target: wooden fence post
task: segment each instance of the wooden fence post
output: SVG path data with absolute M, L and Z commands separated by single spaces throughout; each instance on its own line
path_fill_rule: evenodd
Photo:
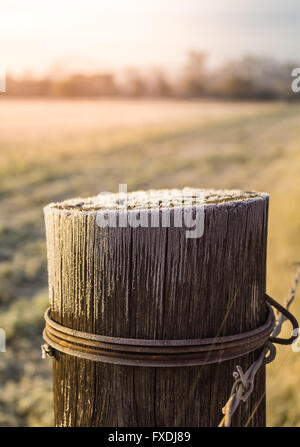
M 245 191 L 221 191 L 205 190 L 204 235 L 198 238 L 186 238 L 186 229 L 173 226 L 166 228 L 100 227 L 97 223 L 97 213 L 101 207 L 96 199 L 77 199 L 49 205 L 45 208 L 51 314 L 52 319 L 63 326 L 80 331 L 114 337 L 163 340 L 198 339 L 243 333 L 262 325 L 267 319 L 264 297 L 265 289 L 268 195 Z M 171 427 L 190 426 L 217 426 L 222 416 L 222 409 L 229 396 L 233 380 L 232 374 L 237 364 L 246 369 L 259 354 L 259 350 L 238 358 L 220 363 L 196 366 L 166 367 L 141 366 L 103 363 L 55 351 L 53 369 L 55 422 L 57 426 L 167 426 Z M 256 377 L 254 391 L 247 402 L 242 404 L 233 419 L 233 426 L 265 426 L 265 371 L 263 366 Z M 148 200 L 142 194 L 129 194 L 132 211 L 145 208 Z M 178 206 L 184 211 L 180 202 L 176 203 L 176 192 L 163 191 L 164 199 L 170 197 L 174 204 L 171 215 Z M 106 196 L 104 200 L 109 203 L 110 197 Z M 193 194 L 201 194 L 196 189 Z

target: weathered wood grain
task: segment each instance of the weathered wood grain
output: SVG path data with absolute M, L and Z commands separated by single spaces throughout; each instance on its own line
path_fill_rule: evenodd
M 59 323 L 78 330 L 111 336 L 156 339 L 200 338 L 241 333 L 263 324 L 266 319 L 264 299 L 265 289 L 268 195 L 248 192 L 206 191 L 204 236 L 197 239 L 186 239 L 184 228 L 99 228 L 96 223 L 96 208 L 81 199 L 60 204 L 50 204 L 45 210 L 47 236 L 50 302 L 53 318 Z M 249 354 L 242 358 L 215 365 L 174 368 L 157 368 L 111 365 L 77 358 L 57 352 L 53 365 L 55 423 L 60 426 L 217 426 L 222 416 L 221 410 L 229 395 L 233 381 L 232 373 L 237 363 L 246 369 L 259 353 Z M 257 375 L 255 389 L 247 403 L 241 405 L 233 420 L 233 425 L 265 426 L 265 372 L 263 367 Z

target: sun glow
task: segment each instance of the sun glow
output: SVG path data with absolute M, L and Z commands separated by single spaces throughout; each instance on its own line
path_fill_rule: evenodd
M 181 64 L 189 48 L 207 51 L 215 62 L 247 52 L 258 52 L 283 57 L 298 57 L 298 23 L 295 18 L 300 11 L 300 5 L 292 0 L 288 0 L 279 5 L 269 0 L 258 1 L 254 0 L 213 0 L 208 3 L 203 0 L 154 0 L 150 1 L 130 0 L 89 0 L 65 1 L 54 0 L 50 3 L 41 2 L 37 0 L 15 1 L 2 0 L 0 8 L 0 32 L 1 54 L 0 66 L 14 72 L 32 71 L 37 72 L 47 71 L 51 67 L 62 66 L 70 70 L 88 70 L 111 69 L 118 67 L 159 65 L 171 70 Z

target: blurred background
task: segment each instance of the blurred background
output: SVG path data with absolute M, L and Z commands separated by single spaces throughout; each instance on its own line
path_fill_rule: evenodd
M 0 8 L 1 21 L 0 36 L 1 45 L 0 68 L 7 72 L 6 93 L 0 93 L 0 325 L 7 332 L 7 352 L 0 354 L 0 426 L 40 426 L 53 424 L 52 401 L 51 361 L 41 360 L 40 349 L 44 310 L 48 304 L 45 237 L 42 208 L 49 202 L 62 200 L 70 197 L 95 195 L 102 191 L 117 191 L 119 183 L 128 183 L 128 190 L 192 186 L 199 187 L 254 189 L 271 193 L 270 207 L 267 288 L 271 296 L 284 303 L 294 276 L 293 262 L 300 261 L 300 95 L 291 91 L 292 68 L 300 67 L 299 48 L 300 3 L 296 0 L 277 1 L 265 0 L 210 0 L 171 0 L 144 2 L 132 0 L 42 2 L 36 0 L 18 1 L 2 0 Z M 287 347 L 280 348 L 277 360 L 267 368 L 268 426 L 300 426 L 300 356 Z M 298 302 L 292 310 L 300 318 L 300 290 Z

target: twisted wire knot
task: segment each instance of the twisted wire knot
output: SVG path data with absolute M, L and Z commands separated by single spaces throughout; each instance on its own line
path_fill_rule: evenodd
M 54 356 L 54 352 L 53 348 L 46 343 L 41 346 L 42 356 L 42 358 L 45 359 L 46 357 L 51 358 L 55 357 Z

